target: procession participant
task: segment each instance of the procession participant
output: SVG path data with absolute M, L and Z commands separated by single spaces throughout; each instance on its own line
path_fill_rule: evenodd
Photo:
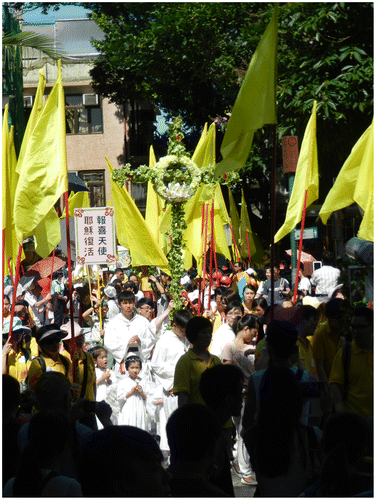
M 125 357 L 129 346 L 135 345 L 139 347 L 140 354 L 145 362 L 149 358 L 152 350 L 158 338 L 158 332 L 153 331 L 148 320 L 144 317 L 136 313 L 134 308 L 135 300 L 134 294 L 130 291 L 125 291 L 120 293 L 119 298 L 119 304 L 121 311 L 117 316 L 108 322 L 105 328 L 104 341 L 104 347 L 110 352 L 117 364 L 116 369 L 119 370 L 119 366 Z
M 315 286 L 315 296 L 320 297 L 320 301 L 324 302 L 328 302 L 330 295 L 339 283 L 340 274 L 340 270 L 336 268 L 332 265 L 334 261 L 334 257 L 332 252 L 327 251 L 322 254 L 322 267 L 314 271 L 311 278 L 311 283 L 314 288 Z
M 156 344 L 151 361 L 151 367 L 152 373 L 163 388 L 163 410 L 167 421 L 171 414 L 178 406 L 178 399 L 172 392 L 174 380 L 175 367 L 180 357 L 188 351 L 190 343 L 186 338 L 186 328 L 191 316 L 189 312 L 185 310 L 179 310 L 174 312 L 173 319 L 173 328 L 170 330 L 166 330 Z M 163 452 L 169 450 L 165 428 L 162 431 L 160 446 Z
M 122 283 L 124 280 L 124 272 L 122 268 L 116 268 L 114 274 L 111 278 L 108 284 L 112 284 L 114 280 L 119 279 Z
M 354 412 L 367 419 L 373 417 L 373 310 L 363 306 L 359 306 L 354 310 L 351 321 L 351 327 L 353 338 L 352 342 L 345 344 L 342 348 L 338 350 L 333 362 L 329 379 L 333 397 L 334 408 L 336 412 L 345 411 L 349 411 Z M 348 348 L 347 361 L 346 360 L 346 351 Z
M 251 285 L 247 285 L 247 286 L 244 290 L 243 294 L 244 298 L 243 306 L 245 315 L 246 314 L 253 314 L 254 302 L 255 296 L 257 291 L 255 287 Z
M 51 284 L 51 291 L 52 299 L 51 297 L 52 306 L 52 310 L 54 313 L 54 322 L 55 328 L 59 329 L 63 322 L 65 306 L 68 301 L 68 297 L 65 293 L 64 279 L 64 275 L 63 271 L 59 270 L 53 273 L 53 280 Z
M 59 329 L 53 324 L 41 327 L 37 333 L 36 340 L 41 351 L 41 355 L 33 359 L 28 372 L 27 381 L 31 389 L 33 389 L 37 381 L 42 374 L 48 371 L 54 371 L 59 372 L 66 376 L 69 381 L 73 382 L 72 371 L 72 365 L 70 360 L 62 354 L 59 354 L 59 343 L 66 335 L 65 331 Z
M 274 305 L 281 304 L 289 295 L 291 290 L 288 281 L 285 279 L 280 277 L 278 268 L 274 265 L 274 279 L 273 283 L 274 291 Z M 272 271 L 270 266 L 265 268 L 266 274 L 266 280 L 262 282 L 256 293 L 256 298 L 263 297 L 267 300 L 269 306 L 271 303 L 271 273 Z
M 200 392 L 199 387 L 200 379 L 203 372 L 208 368 L 221 363 L 219 358 L 209 353 L 208 349 L 212 336 L 212 324 L 208 319 L 199 316 L 190 319 L 187 324 L 186 331 L 186 336 L 192 346 L 178 361 L 175 368 L 173 393 L 178 396 L 178 406 L 180 407 L 187 403 L 194 403 L 205 404 Z
M 238 302 L 234 301 L 227 305 L 225 310 L 226 318 L 226 323 L 222 324 L 214 334 L 209 348 L 209 352 L 214 355 L 220 357 L 224 346 L 235 339 L 235 334 L 232 328 L 234 321 L 237 316 L 243 316 L 243 309 L 242 305 Z
M 257 286 L 256 280 L 249 275 L 248 272 L 244 271 L 244 267 L 242 263 L 240 262 L 235 262 L 234 265 L 234 273 L 232 277 L 233 285 L 233 289 L 237 291 L 237 286 L 240 280 L 244 278 L 246 279 L 246 284 L 248 285 Z
M 108 308 L 108 312 L 106 316 L 108 320 L 109 320 L 113 319 L 116 315 L 120 313 L 120 309 L 117 302 L 117 292 L 115 286 L 109 285 L 104 289 L 104 293 L 107 299 Z
M 87 333 L 85 333 L 85 343 L 90 345 L 99 344 L 103 344 L 103 339 L 105 327 L 109 321 L 107 317 L 108 309 L 107 301 L 103 300 L 101 301 L 96 299 L 93 304 L 93 306 L 89 308 L 83 313 L 82 318 L 86 324 L 91 330 Z

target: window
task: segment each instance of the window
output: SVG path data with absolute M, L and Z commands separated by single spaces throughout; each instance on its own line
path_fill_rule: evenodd
M 84 181 L 89 189 L 90 207 L 102 207 L 106 206 L 105 191 L 105 174 L 104 170 L 99 170 L 97 171 L 82 171 L 78 172 L 79 177 Z
M 83 98 L 82 94 L 70 94 L 65 95 L 66 109 L 66 134 L 88 134 L 103 133 L 103 125 L 102 110 L 100 105 L 90 106 L 83 106 Z

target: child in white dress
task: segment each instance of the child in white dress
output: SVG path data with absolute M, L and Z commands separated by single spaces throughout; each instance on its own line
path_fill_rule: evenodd
M 109 368 L 107 368 L 108 362 L 108 355 L 106 350 L 101 346 L 97 346 L 90 350 L 95 362 L 96 388 L 96 401 L 106 401 L 107 392 L 108 386 L 112 384 L 111 376 L 111 372 Z M 104 427 L 96 416 L 97 424 L 99 430 Z
M 125 359 L 125 366 L 128 376 L 121 379 L 118 384 L 117 391 L 117 396 L 120 406 L 120 412 L 118 422 L 119 425 L 131 425 L 146 430 L 147 426 L 146 411 L 146 394 L 145 390 L 146 386 L 146 381 L 138 376 L 142 367 L 141 359 L 133 354 Z

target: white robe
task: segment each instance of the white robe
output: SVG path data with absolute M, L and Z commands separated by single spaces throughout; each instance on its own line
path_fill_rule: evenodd
M 128 349 L 128 343 L 131 338 L 136 335 L 140 338 L 141 344 L 140 354 L 143 360 L 147 360 L 159 336 L 155 329 L 151 328 L 148 320 L 142 316 L 135 313 L 131 320 L 129 320 L 121 313 L 120 313 L 109 321 L 105 327 L 104 342 L 104 346 L 112 355 L 115 360 L 118 364 L 124 359 Z
M 234 332 L 230 326 L 227 323 L 223 324 L 214 332 L 209 350 L 210 354 L 215 355 L 221 358 L 222 351 L 226 344 L 233 342 L 236 336 Z
M 128 376 L 121 379 L 118 384 L 117 389 L 117 396 L 120 406 L 120 412 L 118 421 L 118 425 L 131 425 L 147 431 L 146 402 L 139 393 L 136 392 L 127 398 L 126 394 L 130 392 L 132 388 L 136 386 L 137 384 L 141 386 L 144 392 L 146 393 L 146 384 L 144 380 L 138 377 L 135 381 Z

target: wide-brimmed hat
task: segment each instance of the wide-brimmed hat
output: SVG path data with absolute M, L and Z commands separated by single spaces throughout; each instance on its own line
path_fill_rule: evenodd
M 116 298 L 117 295 L 115 287 L 111 285 L 109 285 L 104 289 L 104 293 L 108 298 L 112 299 Z
M 57 339 L 61 340 L 65 337 L 66 333 L 58 328 L 54 325 L 50 325 L 42 326 L 38 331 L 37 336 L 36 334 L 36 339 L 38 343 L 39 344 L 47 339 L 47 338 L 52 337 L 59 338 Z
M 71 322 L 69 319 L 69 321 L 61 326 L 61 330 L 65 333 L 65 335 L 62 340 L 68 340 L 72 338 L 71 326 Z M 78 323 L 74 322 L 74 337 L 77 337 L 86 333 L 84 329 L 80 327 Z

